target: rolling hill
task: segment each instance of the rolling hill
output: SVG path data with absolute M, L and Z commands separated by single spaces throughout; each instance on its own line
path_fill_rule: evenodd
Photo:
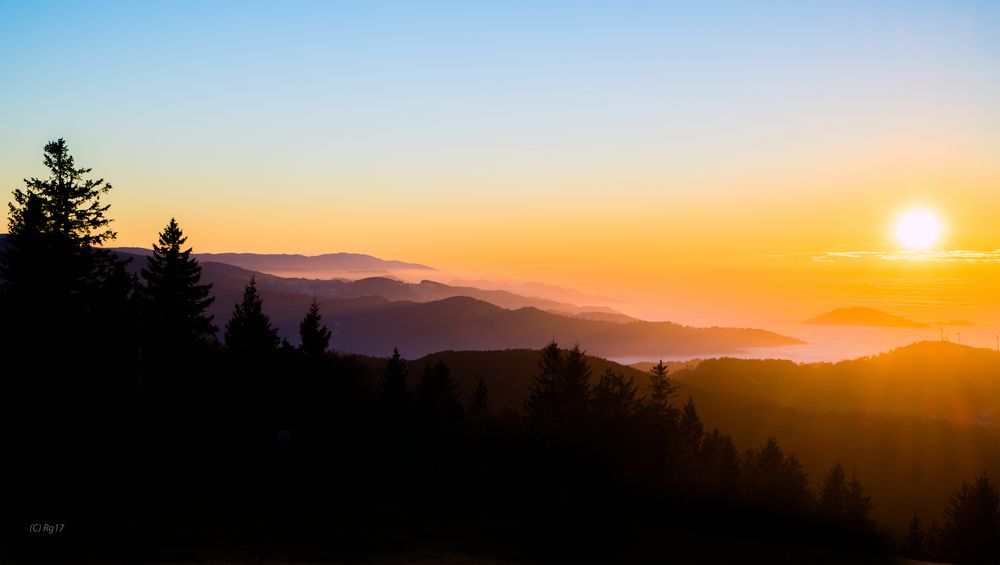
M 885 327 L 897 327 L 918 328 L 929 327 L 924 324 L 875 309 L 860 307 L 838 308 L 805 321 L 809 324 L 822 325 L 851 325 Z
M 702 362 L 695 367 L 674 373 L 675 379 L 706 389 L 768 399 L 783 405 L 818 411 L 855 410 L 863 412 L 921 416 L 946 419 L 959 423 L 1000 428 L 1000 353 L 946 342 L 920 342 L 879 355 L 835 363 L 798 364 L 782 360 L 711 359 Z

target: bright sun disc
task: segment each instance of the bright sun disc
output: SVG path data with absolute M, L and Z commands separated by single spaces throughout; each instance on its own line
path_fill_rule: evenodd
M 933 214 L 924 210 L 915 210 L 903 214 L 896 223 L 895 232 L 897 239 L 905 246 L 912 249 L 923 249 L 931 246 L 937 242 L 942 230 L 941 224 Z

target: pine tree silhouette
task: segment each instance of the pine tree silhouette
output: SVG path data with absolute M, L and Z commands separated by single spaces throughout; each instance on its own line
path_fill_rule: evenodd
M 704 426 L 701 421 L 692 398 L 690 396 L 682 409 L 680 421 L 680 433 L 682 438 L 691 450 L 697 450 L 697 447 L 704 433 Z
M 463 408 L 459 399 L 457 383 L 451 375 L 450 369 L 441 360 L 432 365 L 428 363 L 424 368 L 419 382 L 416 388 L 415 407 L 417 415 L 427 437 L 432 443 L 445 439 L 456 431 L 459 421 L 463 414 Z
M 857 532 L 866 532 L 870 534 L 874 534 L 877 526 L 876 522 L 870 515 L 873 509 L 873 504 L 870 496 L 866 495 L 860 480 L 859 471 L 855 468 L 852 472 L 851 478 L 847 485 L 845 492 L 844 516 L 848 527 Z
M 926 538 L 921 522 L 916 514 L 914 514 L 900 545 L 900 555 L 913 559 L 925 559 L 928 555 L 927 551 Z
M 636 398 L 636 388 L 631 377 L 626 378 L 623 374 L 609 367 L 601 376 L 593 391 L 593 404 L 594 410 L 598 417 L 604 420 L 624 420 L 634 415 L 638 409 L 640 403 Z
M 279 343 L 276 329 L 271 327 L 269 317 L 262 311 L 262 300 L 256 288 L 255 278 L 253 276 L 245 288 L 241 302 L 235 305 L 232 317 L 225 327 L 225 345 L 230 352 L 247 357 L 261 357 L 275 352 Z
M 331 332 L 326 326 L 321 323 L 322 318 L 319 311 L 319 302 L 314 298 L 306 315 L 299 325 L 299 330 L 301 342 L 300 349 L 306 356 L 314 358 L 323 356 L 328 350 L 331 336 Z
M 584 353 L 576 346 L 564 354 L 556 342 L 552 342 L 541 351 L 539 363 L 539 371 L 532 380 L 525 407 L 532 427 L 537 432 L 566 437 L 574 434 L 576 429 L 587 422 L 587 414 L 590 408 L 590 382 L 591 368 Z
M 383 407 L 392 414 L 401 415 L 406 411 L 409 405 L 411 396 L 407 381 L 407 374 L 408 370 L 406 362 L 399 353 L 398 348 L 394 348 L 393 353 L 387 361 L 379 387 L 379 399 Z
M 934 558 L 960 563 L 997 563 L 1000 558 L 1000 495 L 986 475 L 977 478 L 972 484 L 964 482 L 952 495 L 946 507 L 940 529 L 936 536 L 937 553 Z
M 37 178 L 25 179 L 26 190 L 14 189 L 13 194 L 14 202 L 8 204 L 9 210 L 10 234 L 19 233 L 25 224 L 25 213 L 32 198 L 36 198 L 46 220 L 45 230 L 65 237 L 78 247 L 99 245 L 116 237 L 116 233 L 106 227 L 112 222 L 105 214 L 111 205 L 102 205 L 100 197 L 111 190 L 112 186 L 103 179 L 84 179 L 83 176 L 91 172 L 91 168 L 76 168 L 73 157 L 69 153 L 65 140 L 61 138 L 56 141 L 50 142 L 44 147 L 44 164 L 52 175 L 43 181 Z
M 468 411 L 471 416 L 481 416 L 489 413 L 489 390 L 486 382 L 483 377 L 479 377 L 469 399 Z
M 660 359 L 659 363 L 650 369 L 649 393 L 649 400 L 651 405 L 662 411 L 666 411 L 670 406 L 670 399 L 676 396 L 676 386 L 671 382 L 667 375 L 668 369 Z
M 212 316 L 205 314 L 214 299 L 210 294 L 211 284 L 200 285 L 201 268 L 197 260 L 191 257 L 192 248 L 182 249 L 187 239 L 175 219 L 171 219 L 159 236 L 158 243 L 153 245 L 153 254 L 147 258 L 147 266 L 140 271 L 146 282 L 143 291 L 143 314 L 146 336 L 146 348 L 158 351 L 161 355 L 165 353 L 176 355 L 181 348 L 187 348 L 199 343 L 206 343 L 212 340 L 217 329 L 212 323 Z
M 846 473 L 842 465 L 837 461 L 824 477 L 819 493 L 818 503 L 821 514 L 828 519 L 841 520 L 846 515 L 848 491 Z

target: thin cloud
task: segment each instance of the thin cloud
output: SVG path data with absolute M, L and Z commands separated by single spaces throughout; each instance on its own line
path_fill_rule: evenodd
M 833 262 L 839 259 L 850 259 L 873 258 L 889 261 L 910 261 L 914 260 L 940 262 L 991 263 L 1000 263 L 1000 248 L 990 251 L 960 250 L 951 250 L 907 252 L 865 251 L 833 251 L 823 252 L 813 255 L 812 260 L 818 262 Z

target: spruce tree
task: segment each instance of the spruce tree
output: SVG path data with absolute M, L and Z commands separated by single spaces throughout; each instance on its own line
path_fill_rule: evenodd
M 485 379 L 480 376 L 474 388 L 470 397 L 468 409 L 469 414 L 473 416 L 482 416 L 487 414 L 489 410 L 489 390 Z
M 25 178 L 26 190 L 14 189 L 13 194 L 14 202 L 8 204 L 10 231 L 12 235 L 20 233 L 26 222 L 25 214 L 30 200 L 37 198 L 46 221 L 45 230 L 68 239 L 75 247 L 87 247 L 101 244 L 116 238 L 116 233 L 108 228 L 112 220 L 105 215 L 110 206 L 101 202 L 101 196 L 109 192 L 113 186 L 101 179 L 84 179 L 83 176 L 91 172 L 91 168 L 77 168 L 64 139 L 61 138 L 44 145 L 44 163 L 51 173 L 49 179 Z
M 632 378 L 624 375 L 609 367 L 601 376 L 593 391 L 593 405 L 596 415 L 603 420 L 610 421 L 621 421 L 634 415 L 640 405 L 636 398 L 636 389 Z
M 409 406 L 410 398 L 410 393 L 407 383 L 407 374 L 408 370 L 406 361 L 401 355 L 398 348 L 394 348 L 393 352 L 387 361 L 378 390 L 379 400 L 385 410 L 397 416 L 403 414 Z
M 416 389 L 415 408 L 420 422 L 424 427 L 424 431 L 430 434 L 428 438 L 433 442 L 443 439 L 454 432 L 463 413 L 463 409 L 459 399 L 457 383 L 451 375 L 450 369 L 441 360 L 433 364 L 426 364 Z
M 1000 502 L 1000 495 L 986 475 L 977 478 L 972 484 L 964 482 L 952 495 L 947 504 L 936 542 L 938 553 L 934 558 L 960 563 L 1000 563 Z
M 866 494 L 861 483 L 858 470 L 855 468 L 845 491 L 844 516 L 848 527 L 858 532 L 875 533 L 876 522 L 870 515 L 873 509 L 871 497 Z
M 300 340 L 301 338 L 300 350 L 308 357 L 314 358 L 323 356 L 328 350 L 331 336 L 331 332 L 326 326 L 321 324 L 322 318 L 319 311 L 319 304 L 315 298 L 312 299 L 309 310 L 299 326 Z
M 841 520 L 846 513 L 848 487 L 846 473 L 842 465 L 837 461 L 824 477 L 823 483 L 820 488 L 818 504 L 821 513 L 826 519 Z
M 178 349 L 213 340 L 216 329 L 206 311 L 214 299 L 210 294 L 212 284 L 200 284 L 201 268 L 197 260 L 191 256 L 192 248 L 182 248 L 187 240 L 175 219 L 171 219 L 159 236 L 158 243 L 153 245 L 153 254 L 147 258 L 147 266 L 140 271 L 146 282 L 143 291 L 143 315 L 148 348 L 162 353 L 176 353 Z
M 927 550 L 926 537 L 921 522 L 916 514 L 914 514 L 900 545 L 900 554 L 907 558 L 921 560 L 927 558 Z
M 682 410 L 680 421 L 680 430 L 681 436 L 687 445 L 692 451 L 696 451 L 704 432 L 704 426 L 701 421 L 692 398 L 689 397 Z
M 670 406 L 670 399 L 676 395 L 676 386 L 671 383 L 667 375 L 668 369 L 660 359 L 659 363 L 650 369 L 649 393 L 649 398 L 651 405 L 662 411 L 666 411 Z
M 279 343 L 276 329 L 271 327 L 269 317 L 262 311 L 262 299 L 258 293 L 254 277 L 253 276 L 245 288 L 241 302 L 235 305 L 232 317 L 225 327 L 225 345 L 229 351 L 238 355 L 249 357 L 261 357 L 275 352 Z
M 541 350 L 538 366 L 538 371 L 529 386 L 529 394 L 525 406 L 530 420 L 537 423 L 551 416 L 559 391 L 559 379 L 562 372 L 563 360 L 563 354 L 557 343 L 553 341 Z

